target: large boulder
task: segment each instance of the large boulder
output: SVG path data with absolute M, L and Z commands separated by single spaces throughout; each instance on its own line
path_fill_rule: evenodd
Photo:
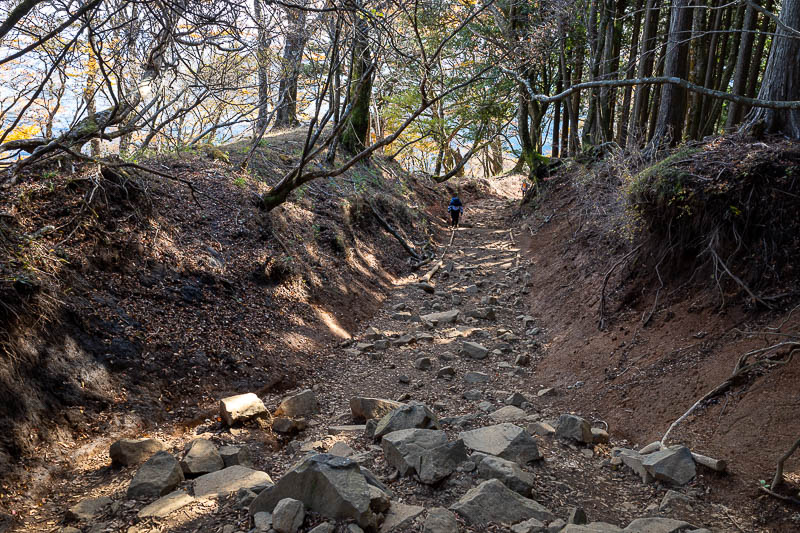
M 153 500 L 165 495 L 175 489 L 184 479 L 183 472 L 179 463 L 172 455 L 161 450 L 148 459 L 139 469 L 130 483 L 127 492 L 127 499 Z
M 412 428 L 395 431 L 384 436 L 381 443 L 387 463 L 397 469 L 401 476 L 410 475 L 419 471 L 422 455 L 447 443 L 447 436 L 443 431 L 424 429 L 416 429 Z
M 220 402 L 220 415 L 224 422 L 229 426 L 255 418 L 262 418 L 271 419 L 271 415 L 265 405 L 257 395 L 253 393 L 248 393 L 224 398 Z
M 251 515 L 261 512 L 272 512 L 279 501 L 285 498 L 291 498 L 301 501 L 307 509 L 333 519 L 342 520 L 353 519 L 362 527 L 374 529 L 377 525 L 377 516 L 371 507 L 372 498 L 368 480 L 357 463 L 349 459 L 326 454 L 318 454 L 306 458 L 286 473 L 277 484 L 262 491 L 252 503 L 249 510 Z
M 276 416 L 281 416 L 290 418 L 310 416 L 319 412 L 319 405 L 317 401 L 315 393 L 311 389 L 306 389 L 299 393 L 289 396 L 282 401 L 275 413 Z
M 205 439 L 195 439 L 187 444 L 185 448 L 186 452 L 180 463 L 185 476 L 195 476 L 217 471 L 225 467 L 224 461 L 216 447 L 213 443 Z
M 567 414 L 563 414 L 559 417 L 556 429 L 556 437 L 559 438 L 577 441 L 577 442 L 589 444 L 593 443 L 593 437 L 590 423 L 584 419 L 578 416 Z
M 149 438 L 143 438 L 141 439 L 122 439 L 117 441 L 112 444 L 109 450 L 109 454 L 113 464 L 126 466 L 140 463 L 146 460 L 156 453 L 165 449 L 164 444 L 155 439 Z
M 414 402 L 396 409 L 386 414 L 378 423 L 375 430 L 374 438 L 378 439 L 387 434 L 396 431 L 415 428 L 422 429 L 442 429 L 437 417 L 428 407 L 420 403 Z
M 683 446 L 675 448 L 666 448 L 650 454 L 643 456 L 643 466 L 645 470 L 657 480 L 679 485 L 683 485 L 689 482 L 696 475 L 696 469 L 694 460 L 689 449 Z
M 475 488 L 469 490 L 460 500 L 449 508 L 460 516 L 470 525 L 481 526 L 489 523 L 508 524 L 513 524 L 534 518 L 543 522 L 547 522 L 554 519 L 554 515 L 547 509 L 535 501 L 521 496 L 507 487 L 500 480 L 492 479 L 483 482 Z
M 513 424 L 503 423 L 460 433 L 459 438 L 463 439 L 466 446 L 473 450 L 496 456 L 522 464 L 532 462 L 542 458 L 535 441 L 525 430 Z
M 212 497 L 235 492 L 242 488 L 257 490 L 273 484 L 272 480 L 267 473 L 238 465 L 234 465 L 221 470 L 203 475 L 194 480 L 194 492 L 196 497 Z
M 512 490 L 523 495 L 529 495 L 534 483 L 534 479 L 533 475 L 521 469 L 517 463 L 491 455 L 487 455 L 482 459 L 477 468 L 477 473 L 480 478 L 487 479 L 498 479 L 505 485 Z
M 406 405 L 402 403 L 388 399 L 357 397 L 350 398 L 350 406 L 352 415 L 355 420 L 362 420 L 379 419 L 393 410 Z

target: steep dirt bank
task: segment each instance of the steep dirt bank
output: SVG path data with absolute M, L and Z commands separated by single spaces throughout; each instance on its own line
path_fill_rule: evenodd
M 531 263 L 532 291 L 526 299 L 532 315 L 539 319 L 544 330 L 543 353 L 537 365 L 537 379 L 554 387 L 559 393 L 546 401 L 551 407 L 576 411 L 608 423 L 613 434 L 642 446 L 661 438 L 670 425 L 705 394 L 728 378 L 742 354 L 777 343 L 781 338 L 767 328 L 780 326 L 780 332 L 799 332 L 800 320 L 792 299 L 776 303 L 771 311 L 758 310 L 736 295 L 742 290 L 723 285 L 729 303 L 720 309 L 720 288 L 706 270 L 692 280 L 694 266 L 659 279 L 652 261 L 635 259 L 634 246 L 609 230 L 621 227 L 614 206 L 615 184 L 590 183 L 568 172 L 550 181 L 538 208 L 521 221 L 523 246 Z M 755 375 L 736 382 L 732 388 L 700 408 L 670 434 L 670 442 L 684 443 L 702 453 L 727 460 L 731 474 L 716 479 L 712 489 L 726 493 L 744 507 L 758 501 L 753 511 L 772 531 L 785 530 L 790 510 L 758 492 L 759 479 L 771 480 L 776 461 L 800 434 L 800 388 L 800 360 L 796 357 L 785 365 L 767 365 Z M 800 458 L 795 457 L 787 468 L 789 481 L 797 486 Z M 600 305 L 605 292 L 604 322 L 602 331 Z
M 222 392 L 287 390 L 309 374 L 314 353 L 333 340 L 342 340 L 377 310 L 398 274 L 410 270 L 403 248 L 377 222 L 364 198 L 370 197 L 385 217 L 422 250 L 430 239 L 428 207 L 439 200 L 438 193 L 393 164 L 378 157 L 372 165 L 356 167 L 340 181 L 303 187 L 286 205 L 267 215 L 258 208 L 254 198 L 292 166 L 301 134 L 290 132 L 269 136 L 256 153 L 250 174 L 236 170 L 244 148 L 235 144 L 211 155 L 231 158 L 231 164 L 210 158 L 203 150 L 157 158 L 142 163 L 192 183 L 195 193 L 180 183 L 156 177 L 127 181 L 84 166 L 72 175 L 49 169 L 0 194 L 2 301 L 0 308 L 3 356 L 0 365 L 0 415 L 5 430 L 0 438 L 0 473 L 7 476 L 0 499 L 9 513 L 17 500 L 32 496 L 10 475 L 68 458 L 77 450 L 95 446 L 94 439 L 149 431 L 163 423 L 193 426 L 209 417 L 207 410 Z

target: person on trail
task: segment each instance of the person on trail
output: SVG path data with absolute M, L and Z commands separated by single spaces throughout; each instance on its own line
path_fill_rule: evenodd
M 460 214 L 463 212 L 463 204 L 457 194 L 450 200 L 448 208 L 450 214 L 451 220 L 451 227 L 455 228 L 458 226 Z
M 529 183 L 527 181 L 523 181 L 521 187 L 521 193 L 523 198 L 523 200 L 530 187 Z

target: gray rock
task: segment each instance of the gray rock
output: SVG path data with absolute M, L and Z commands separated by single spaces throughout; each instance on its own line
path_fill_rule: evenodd
M 684 446 L 676 448 L 668 448 L 644 456 L 643 463 L 645 470 L 657 480 L 679 485 L 683 485 L 689 482 L 696 475 L 696 468 L 690 450 Z
M 374 341 L 382 338 L 383 334 L 373 326 L 368 327 L 363 336 L 363 338 L 367 340 Z M 401 309 L 394 309 L 397 310 L 403 310 Z
M 328 435 L 351 434 L 355 435 L 359 433 L 363 433 L 365 429 L 365 425 L 343 425 L 339 426 L 330 426 L 328 429 Z
M 664 511 L 681 505 L 688 506 L 691 504 L 691 499 L 685 495 L 669 489 L 662 499 L 659 506 L 659 511 Z
M 401 476 L 410 475 L 419 471 L 422 455 L 447 443 L 447 435 L 442 431 L 423 429 L 415 429 L 411 428 L 392 432 L 384 436 L 381 442 L 381 446 L 384 452 L 387 463 L 397 469 Z
M 567 520 L 567 524 L 584 525 L 588 523 L 588 518 L 585 512 L 582 508 L 578 507 L 574 507 L 570 509 L 569 516 Z
M 496 422 L 511 422 L 523 419 L 527 416 L 527 413 L 523 410 L 512 405 L 508 405 L 490 413 L 489 417 L 493 419 Z
M 328 522 L 323 522 L 309 531 L 308 533 L 334 533 L 336 527 Z
M 224 461 L 213 443 L 205 439 L 195 439 L 186 445 L 186 453 L 184 457 L 180 462 L 184 475 L 189 476 L 195 476 L 217 471 L 225 467 Z
M 429 510 L 423 525 L 423 533 L 457 533 L 459 530 L 459 526 L 455 516 L 452 512 L 442 507 L 437 507 Z
M 547 533 L 548 529 L 544 523 L 534 518 L 530 519 L 515 525 L 510 528 L 513 533 Z
M 466 447 L 461 439 L 444 444 L 425 453 L 421 456 L 418 470 L 417 470 L 420 481 L 427 484 L 435 484 L 444 479 L 457 470 L 460 465 L 467 460 L 467 456 Z
M 525 498 L 508 488 L 500 480 L 492 479 L 483 482 L 475 488 L 471 489 L 455 504 L 449 508 L 463 518 L 468 524 L 478 526 L 490 523 L 512 524 L 533 518 L 542 521 L 548 521 L 554 518 L 553 514 L 543 506 L 533 500 Z
M 478 476 L 483 479 L 498 479 L 505 485 L 512 490 L 522 495 L 529 495 L 534 483 L 534 479 L 533 475 L 521 469 L 517 463 L 491 455 L 486 455 L 478 465 L 477 470 Z
M 472 318 L 488 320 L 496 320 L 496 315 L 495 310 L 491 307 L 480 307 L 468 311 L 465 313 L 465 317 Z
M 524 464 L 537 460 L 542 457 L 534 440 L 525 430 L 513 424 L 503 423 L 460 433 L 458 437 L 463 439 L 466 446 L 474 450 Z
M 276 416 L 284 416 L 289 418 L 310 416 L 319 412 L 319 405 L 317 401 L 315 393 L 311 389 L 307 389 L 288 397 L 283 400 L 275 412 Z
M 548 533 L 559 533 L 562 529 L 566 527 L 567 525 L 565 521 L 561 519 L 556 519 L 548 524 L 547 529 Z
M 514 364 L 521 367 L 528 366 L 530 363 L 530 356 L 526 354 L 518 354 L 515 359 Z
M 474 284 L 470 285 L 465 288 L 465 292 L 468 294 L 477 294 L 478 292 L 478 286 Z
M 374 342 L 374 349 L 383 351 L 388 349 L 390 344 L 389 340 L 385 339 L 379 339 Z
M 686 532 L 697 528 L 689 523 L 678 520 L 666 518 L 641 518 L 633 521 L 625 528 L 621 531 L 635 533 L 677 533 Z
M 352 415 L 355 420 L 362 420 L 379 419 L 391 411 L 403 406 L 404 404 L 392 400 L 375 398 L 358 397 L 350 398 L 350 407 Z
M 431 368 L 432 364 L 430 357 L 422 357 L 415 360 L 414 367 L 419 370 L 427 370 Z
M 399 383 L 403 384 L 407 384 L 410 383 L 410 377 L 409 377 L 406 375 L 400 375 L 398 378 Z
M 600 428 L 591 428 L 592 436 L 592 442 L 596 444 L 605 444 L 609 442 L 610 438 L 608 432 Z
M 484 383 L 489 381 L 489 376 L 485 373 L 473 371 L 467 372 L 464 376 L 464 382 L 474 384 L 477 383 Z
M 464 355 L 473 359 L 480 360 L 484 359 L 489 355 L 489 350 L 485 347 L 478 343 L 468 341 L 464 341 L 462 344 L 461 353 Z
M 441 325 L 450 324 L 457 322 L 460 314 L 459 309 L 450 309 L 452 310 L 422 315 L 420 318 L 423 324 L 429 327 L 436 327 Z
M 643 464 L 644 456 L 633 450 L 623 448 L 612 450 L 612 455 L 618 456 L 626 466 L 632 470 L 641 477 L 643 483 L 650 483 L 653 479 L 650 473 L 645 468 Z
M 164 450 L 164 444 L 155 439 L 147 438 L 141 439 L 122 439 L 115 442 L 110 446 L 109 453 L 113 465 L 125 465 L 125 466 L 137 464 L 146 460 L 154 454 L 160 451 Z
M 175 489 L 184 479 L 183 472 L 179 463 L 172 455 L 161 450 L 148 459 L 138 470 L 128 487 L 126 495 L 128 499 L 153 500 L 165 495 Z
M 391 504 L 391 501 L 389 497 L 384 491 L 373 485 L 369 485 L 370 495 L 370 508 L 377 513 L 383 513 L 388 510 Z
M 581 443 L 585 443 L 589 444 L 593 442 L 593 438 L 591 430 L 591 424 L 583 418 L 573 415 L 567 414 L 563 414 L 559 417 L 556 429 L 556 437 L 559 438 L 573 440 Z
M 167 516 L 173 512 L 194 502 L 194 498 L 182 490 L 176 490 L 160 498 L 154 502 L 142 508 L 137 515 L 140 519 L 151 517 L 162 518 Z
M 255 418 L 262 418 L 271 419 L 271 415 L 261 400 L 253 392 L 229 397 L 220 400 L 220 414 L 224 422 L 229 426 Z
M 410 334 L 404 334 L 398 338 L 391 341 L 392 346 L 403 346 L 411 344 L 416 342 L 415 336 Z
M 290 498 L 286 498 L 279 501 L 275 507 L 272 516 L 272 528 L 279 533 L 296 533 L 302 525 L 305 515 L 305 511 L 303 503 L 297 500 Z
M 661 441 L 655 441 L 641 448 L 639 451 L 640 454 L 644 455 L 652 453 L 661 449 Z
M 253 517 L 253 522 L 255 530 L 259 533 L 266 533 L 272 530 L 273 519 L 272 518 L 272 513 L 264 512 L 258 512 Z
M 374 437 L 375 431 L 377 427 L 378 421 L 377 419 L 371 419 L 366 421 L 364 432 L 365 436 L 369 439 L 373 439 Z
M 334 444 L 327 452 L 333 455 L 340 457 L 349 457 L 355 454 L 355 450 L 344 442 L 340 441 Z
M 413 317 L 412 313 L 411 313 L 407 311 L 400 311 L 392 314 L 392 318 L 393 320 L 402 321 L 411 321 Z
M 380 533 L 403 532 L 409 530 L 413 521 L 424 512 L 424 507 L 404 504 L 399 502 L 391 502 L 391 505 L 379 530 Z
M 555 434 L 555 429 L 551 425 L 546 422 L 533 422 L 526 427 L 529 433 L 541 436 L 551 436 Z
M 445 378 L 445 379 L 454 377 L 456 374 L 454 367 L 450 366 L 445 366 L 440 369 L 437 373 L 437 378 Z
M 378 439 L 387 434 L 399 430 L 416 428 L 421 429 L 442 429 L 437 417 L 428 407 L 420 403 L 414 402 L 394 410 L 385 415 L 378 423 L 375 430 L 374 438 Z
M 492 412 L 495 408 L 495 407 L 491 402 L 487 401 L 483 401 L 478 404 L 478 409 L 486 413 Z
M 90 498 L 82 500 L 68 509 L 66 516 L 67 520 L 72 520 L 76 521 L 83 520 L 87 521 L 91 520 L 101 513 L 105 507 L 112 503 L 111 499 L 107 497 L 99 497 L 95 498 Z
M 298 418 L 276 417 L 273 421 L 272 427 L 273 431 L 284 434 L 291 435 L 297 434 L 307 428 L 308 424 L 304 418 Z
M 218 449 L 219 454 L 223 461 L 225 467 L 239 465 L 251 468 L 253 467 L 253 463 L 250 454 L 247 449 L 237 446 L 223 446 Z
M 463 393 L 463 398 L 472 401 L 477 401 L 481 399 L 482 395 L 481 391 L 474 389 L 473 390 L 469 390 Z
M 354 519 L 359 525 L 368 528 L 377 527 L 377 517 L 370 506 L 371 500 L 367 477 L 363 474 L 359 465 L 350 459 L 337 457 L 327 454 L 319 454 L 307 458 L 287 472 L 277 484 L 262 491 L 250 507 L 250 515 L 260 512 L 271 512 L 280 500 L 288 497 L 301 501 L 308 510 L 336 520 Z
M 528 402 L 527 398 L 523 395 L 519 393 L 512 393 L 507 399 L 506 397 L 505 404 L 510 405 L 517 407 L 521 407 L 523 403 Z
M 540 389 L 537 393 L 537 397 L 541 397 L 555 394 L 555 389 L 551 388 L 542 388 L 544 389 Z
M 242 488 L 246 488 L 258 492 L 262 487 L 272 485 L 272 480 L 268 474 L 262 471 L 255 470 L 242 466 L 236 465 L 198 477 L 193 484 L 195 497 L 210 497 L 235 492 Z
M 257 493 L 249 489 L 245 488 L 242 488 L 237 491 L 236 496 L 236 502 L 234 506 L 235 509 L 245 509 L 249 507 L 253 500 L 257 497 Z
M 361 527 L 356 524 L 351 524 L 347 525 L 345 529 L 345 533 L 364 533 L 364 531 Z
M 567 525 L 560 530 L 561 533 L 621 533 L 623 530 L 615 525 L 601 522 L 592 522 L 584 525 L 571 524 Z M 552 526 L 548 528 L 552 530 Z

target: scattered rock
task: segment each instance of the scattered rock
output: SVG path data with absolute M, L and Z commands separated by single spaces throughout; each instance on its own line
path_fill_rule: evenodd
M 527 403 L 528 402 L 527 398 L 523 395 L 519 393 L 512 393 L 507 399 L 506 397 L 505 404 L 510 405 L 517 407 L 521 407 L 523 403 Z
M 155 439 L 149 438 L 141 439 L 122 439 L 117 441 L 112 444 L 109 450 L 109 454 L 113 465 L 123 465 L 125 466 L 137 464 L 146 460 L 154 454 L 160 451 L 164 450 L 164 444 Z
M 405 334 L 396 339 L 392 340 L 391 343 L 394 346 L 404 346 L 416 342 L 416 338 L 410 334 Z
M 680 506 L 688 506 L 691 502 L 690 498 L 685 495 L 669 489 L 662 499 L 659 506 L 659 510 L 663 511 Z
M 308 533 L 334 533 L 336 527 L 328 522 L 323 522 L 309 531 Z
M 272 429 L 276 432 L 288 435 L 294 435 L 306 429 L 308 425 L 307 421 L 303 418 L 295 418 L 277 417 L 273 420 Z
M 545 422 L 533 422 L 526 427 L 529 433 L 541 436 L 551 436 L 555 434 L 555 429 L 549 424 Z
M 485 347 L 478 343 L 468 341 L 464 341 L 462 344 L 461 353 L 473 359 L 479 360 L 483 360 L 488 356 L 489 350 Z
M 589 444 L 593 442 L 593 438 L 591 428 L 591 424 L 583 418 L 574 415 L 566 414 L 562 414 L 559 418 L 556 429 L 556 437 L 559 438 L 573 440 L 581 443 L 585 443 Z
M 407 384 L 410 383 L 410 377 L 406 375 L 400 375 L 398 378 L 399 383 L 403 384 Z
M 353 418 L 357 420 L 361 420 L 380 419 L 388 413 L 393 410 L 403 406 L 404 404 L 392 400 L 375 398 L 355 397 L 350 399 L 350 407 Z
M 522 419 L 527 415 L 525 411 L 512 405 L 508 405 L 493 412 L 488 416 L 497 422 L 510 422 Z
M 537 460 L 542 457 L 534 440 L 525 430 L 513 424 L 503 423 L 460 433 L 458 437 L 463 439 L 466 446 L 474 450 L 524 464 Z
M 376 348 L 374 343 L 357 343 L 354 349 L 360 352 L 367 352 L 372 350 Z
M 645 446 L 639 450 L 640 454 L 644 455 L 652 453 L 661 449 L 661 441 L 655 441 Z
M 272 485 L 272 480 L 267 473 L 242 466 L 236 465 L 201 476 L 194 480 L 193 488 L 196 497 L 214 497 L 220 494 L 224 495 L 245 488 L 258 492 L 263 487 Z
M 259 512 L 271 512 L 281 499 L 290 498 L 299 500 L 311 511 L 316 512 L 333 519 L 353 519 L 362 527 L 373 528 L 377 525 L 377 517 L 370 506 L 371 500 L 367 479 L 358 464 L 346 458 L 342 458 L 327 454 L 318 454 L 305 459 L 286 473 L 277 484 L 262 491 L 250 507 L 251 516 Z
M 643 483 L 650 483 L 653 479 L 650 473 L 644 468 L 643 463 L 644 456 L 633 450 L 622 448 L 612 450 L 612 455 L 620 458 L 623 463 L 641 477 Z
M 440 369 L 437 373 L 437 378 L 453 378 L 456 374 L 454 367 L 450 366 L 445 366 Z
M 384 533 L 408 531 L 412 522 L 424 512 L 424 507 L 404 504 L 399 502 L 391 502 L 391 505 L 380 528 L 380 533 Z
M 179 463 L 172 455 L 161 450 L 148 459 L 139 469 L 130 483 L 126 494 L 128 499 L 153 500 L 165 495 L 175 489 L 184 479 L 183 472 Z
M 596 444 L 605 444 L 609 442 L 610 438 L 608 432 L 600 428 L 591 428 L 592 438 L 592 442 Z
M 422 323 L 429 327 L 436 327 L 441 325 L 450 324 L 457 322 L 460 314 L 459 309 L 451 309 L 450 311 L 438 312 L 424 315 L 420 317 Z
M 510 461 L 491 455 L 486 455 L 477 466 L 477 472 L 479 477 L 485 479 L 498 479 L 505 485 L 512 490 L 522 495 L 529 495 L 534 483 L 534 479 L 533 475 L 521 469 L 517 463 Z
M 328 428 L 328 435 L 350 434 L 354 434 L 361 433 L 365 430 L 365 425 L 344 425 L 340 426 L 332 426 Z
M 194 502 L 194 498 L 182 490 L 176 490 L 160 498 L 154 502 L 144 507 L 138 512 L 137 516 L 141 519 L 149 517 L 162 518 L 179 509 Z
M 478 404 L 478 409 L 486 413 L 488 413 L 494 410 L 495 409 L 494 405 L 490 402 L 486 401 L 483 401 Z
M 473 390 L 469 390 L 464 392 L 462 396 L 464 397 L 462 398 L 472 401 L 477 401 L 481 399 L 482 395 L 481 391 L 474 389 Z
M 236 446 L 223 446 L 218 449 L 219 454 L 223 461 L 225 467 L 239 465 L 251 468 L 253 467 L 251 456 L 247 449 Z
M 334 444 L 327 452 L 333 455 L 340 457 L 349 457 L 355 454 L 355 450 L 344 442 L 340 441 Z
M 223 459 L 213 443 L 205 439 L 195 439 L 187 444 L 185 448 L 186 452 L 185 457 L 179 462 L 185 476 L 195 476 L 217 471 L 225 467 Z
M 112 503 L 111 499 L 107 497 L 99 497 L 95 498 L 90 498 L 82 500 L 74 506 L 70 507 L 66 513 L 67 520 L 77 521 L 81 520 L 88 521 L 93 519 L 102 512 L 105 507 Z
M 467 383 L 473 383 L 471 384 L 480 383 L 484 383 L 489 381 L 489 377 L 487 374 L 480 372 L 473 371 L 467 372 L 464 376 L 464 381 Z
M 411 313 L 407 311 L 400 311 L 392 314 L 392 318 L 393 320 L 402 321 L 411 321 L 413 317 L 412 318 L 412 313 Z
M 236 510 L 249 508 L 248 507 L 257 496 L 256 492 L 246 488 L 242 488 L 237 491 L 236 496 L 236 502 L 234 507 Z
M 414 367 L 419 370 L 427 370 L 431 368 L 432 364 L 430 357 L 423 357 L 416 359 Z
M 574 507 L 570 509 L 570 513 L 566 523 L 570 524 L 579 525 L 583 525 L 588 523 L 588 519 L 586 513 L 582 508 L 578 507 Z
M 220 415 L 224 422 L 229 426 L 255 418 L 262 418 L 271 419 L 271 415 L 261 400 L 253 392 L 229 397 L 220 400 Z
M 421 456 L 420 463 L 417 470 L 420 481 L 427 484 L 435 484 L 444 479 L 454 472 L 461 464 L 467 460 L 467 455 L 466 448 L 462 440 L 458 439 L 433 449 Z
M 533 518 L 542 521 L 548 521 L 554 518 L 553 514 L 543 506 L 533 500 L 525 498 L 508 488 L 500 480 L 492 479 L 483 482 L 475 488 L 471 489 L 455 504 L 449 508 L 463 518 L 469 525 L 482 525 L 493 522 L 497 523 L 512 524 Z
M 683 446 L 676 448 L 667 448 L 644 456 L 642 464 L 646 471 L 656 479 L 662 481 L 679 485 L 684 485 L 694 478 L 696 471 L 694 460 L 689 449 Z
M 276 411 L 276 416 L 283 416 L 291 418 L 309 416 L 319 412 L 319 406 L 314 391 L 307 389 L 288 397 L 283 400 Z
M 633 521 L 625 528 L 621 531 L 627 532 L 644 533 L 677 533 L 686 532 L 697 528 L 691 524 L 678 520 L 666 518 L 641 518 Z
M 458 523 L 454 514 L 450 511 L 442 507 L 437 507 L 430 510 L 423 524 L 423 533 L 455 533 L 459 531 Z
M 305 515 L 305 511 L 303 503 L 297 500 L 290 498 L 286 498 L 279 501 L 275 507 L 272 516 L 272 528 L 279 533 L 296 533 L 302 525 Z
M 401 476 L 409 475 L 419 471 L 422 455 L 447 443 L 447 436 L 443 431 L 424 429 L 403 429 L 386 434 L 382 439 L 381 444 L 387 463 L 398 470 Z
M 272 518 L 272 513 L 264 512 L 258 512 L 253 517 L 253 522 L 255 530 L 259 533 L 267 533 L 272 530 L 273 519 Z
M 514 365 L 522 367 L 527 366 L 530 364 L 530 356 L 526 354 L 518 354 L 515 359 Z
M 489 307 L 483 307 L 470 310 L 465 313 L 465 316 L 469 318 L 483 319 L 486 320 L 496 320 L 496 314 L 493 308 Z
M 378 439 L 387 434 L 395 431 L 414 428 L 425 429 L 441 429 L 441 426 L 435 414 L 426 406 L 420 403 L 414 402 L 394 410 L 385 415 L 378 423 L 375 430 L 374 438 Z
M 537 397 L 541 397 L 555 394 L 555 390 L 552 388 L 542 388 L 544 389 L 540 389 L 537 393 Z

